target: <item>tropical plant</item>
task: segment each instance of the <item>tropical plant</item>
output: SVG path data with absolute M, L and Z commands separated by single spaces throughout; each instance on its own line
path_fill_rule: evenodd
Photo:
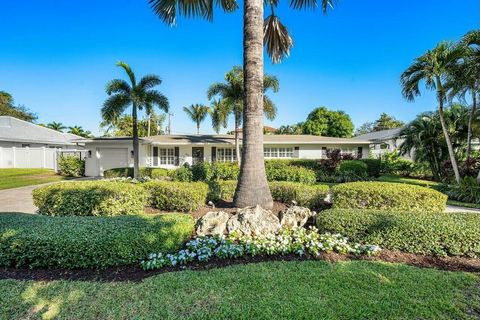
M 222 116 L 219 119 L 220 122 L 227 123 L 229 115 L 233 114 L 234 118 L 235 130 L 234 129 L 236 154 L 240 156 L 239 135 L 239 130 L 242 123 L 244 88 L 244 77 L 242 68 L 238 66 L 234 66 L 225 76 L 225 83 L 218 82 L 211 85 L 207 91 L 207 95 L 210 100 L 217 95 L 221 98 L 222 108 L 220 112 L 218 112 L 216 116 Z M 279 88 L 279 80 L 274 76 L 266 74 L 265 73 L 263 83 L 263 97 L 264 113 L 268 120 L 272 120 L 276 118 L 277 109 L 272 100 L 265 94 L 268 90 L 272 90 L 274 92 L 278 92 Z M 240 162 L 240 157 L 237 157 L 237 161 Z
M 301 135 L 303 132 L 303 124 L 304 123 L 300 122 L 299 123 L 291 125 L 283 125 L 278 128 L 276 132 L 276 134 L 295 135 Z
M 157 106 L 167 113 L 169 109 L 169 103 L 167 98 L 161 93 L 153 88 L 161 84 L 161 79 L 155 75 L 146 75 L 137 82 L 136 76 L 129 65 L 124 62 L 118 62 L 117 65 L 127 73 L 130 83 L 122 79 L 115 79 L 106 84 L 106 92 L 110 97 L 105 101 L 101 110 L 102 118 L 108 123 L 115 123 L 128 107 L 132 105 L 132 131 L 133 141 L 134 163 L 134 178 L 140 178 L 139 163 L 139 139 L 137 117 L 137 111 L 153 106 Z
M 17 118 L 26 121 L 30 122 L 34 122 L 38 118 L 36 114 L 30 111 L 24 106 L 20 105 L 16 106 L 15 107 L 13 98 L 10 94 L 4 91 L 0 91 L 0 116 L 9 116 Z
M 63 123 L 53 121 L 47 124 L 46 127 L 56 131 L 63 132 L 63 130 L 67 129 L 67 127 L 62 124 Z
M 92 133 L 89 131 L 88 130 L 86 131 L 80 126 L 71 126 L 73 127 L 68 127 L 68 133 L 69 133 L 83 137 L 87 138 L 92 137 Z
M 409 101 L 414 101 L 416 96 L 421 95 L 419 85 L 423 80 L 427 89 L 436 90 L 437 97 L 439 104 L 438 109 L 440 122 L 448 149 L 450 159 L 457 183 L 460 181 L 460 177 L 457 162 L 452 144 L 445 121 L 444 110 L 444 103 L 447 97 L 446 79 L 457 66 L 462 55 L 462 49 L 459 48 L 448 42 L 440 42 L 434 49 L 427 52 L 414 60 L 413 64 L 404 71 L 401 76 L 402 94 Z
M 113 123 L 108 121 L 104 121 L 99 125 L 104 131 L 106 136 L 114 136 L 119 137 L 132 136 L 133 134 L 132 130 L 133 124 L 133 120 L 131 115 L 125 114 L 118 117 Z M 157 135 L 164 134 L 162 128 L 166 117 L 165 114 L 160 114 L 152 113 L 149 119 L 137 119 L 138 133 L 139 137 L 144 137 L 148 136 L 148 132 L 149 122 L 154 125 L 150 125 L 150 135 Z
M 397 128 L 401 127 L 405 125 L 405 123 L 401 121 L 396 119 L 392 116 L 389 115 L 385 113 L 382 113 L 379 118 L 374 122 L 373 126 L 372 131 L 379 131 Z
M 227 106 L 222 101 L 218 100 L 213 100 L 211 104 L 211 114 L 210 112 L 212 122 L 212 126 L 214 130 L 218 135 L 222 127 L 227 129 L 228 121 L 228 115 L 229 111 Z
M 325 107 L 320 107 L 315 109 L 308 115 L 307 119 L 303 125 L 303 133 L 307 134 L 324 136 L 335 137 L 351 137 L 353 132 L 354 127 L 349 115 L 342 111 L 335 111 L 329 110 Z
M 189 107 L 184 107 L 183 109 L 184 111 L 191 120 L 196 123 L 197 133 L 198 134 L 200 134 L 200 126 L 201 122 L 203 122 L 207 116 L 207 115 L 211 113 L 211 111 L 210 107 L 204 105 L 198 104 L 194 104 Z
M 244 7 L 243 22 L 243 50 L 244 92 L 243 109 L 244 115 L 242 159 L 240 176 L 235 196 L 234 203 L 237 207 L 245 207 L 259 204 L 265 208 L 273 208 L 273 202 L 266 178 L 263 157 L 263 73 L 264 69 L 263 50 L 265 44 L 267 53 L 274 63 L 280 62 L 283 58 L 289 55 L 293 42 L 286 27 L 282 23 L 274 11 L 279 1 L 246 0 L 242 3 Z M 236 0 L 225 0 L 214 2 L 209 2 L 194 0 L 187 2 L 179 0 L 149 0 L 156 15 L 167 24 L 172 26 L 176 24 L 177 16 L 199 16 L 208 20 L 213 20 L 214 7 L 218 6 L 225 12 L 234 12 L 239 6 Z M 299 0 L 291 0 L 289 6 L 296 10 L 315 9 L 319 6 L 325 14 L 328 8 L 333 6 L 334 0 L 309 1 Z M 264 6 L 270 7 L 272 13 L 264 19 Z

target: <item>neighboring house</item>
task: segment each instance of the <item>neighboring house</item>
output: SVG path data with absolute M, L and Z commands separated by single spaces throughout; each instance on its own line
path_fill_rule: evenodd
M 140 138 L 140 167 L 149 167 L 174 168 L 187 164 L 194 164 L 202 161 L 223 162 L 229 162 L 236 161 L 234 135 L 159 135 Z M 324 137 L 307 135 L 264 135 L 264 156 L 268 159 L 288 159 L 292 158 L 311 159 L 318 159 L 325 158 L 328 149 L 341 149 L 343 153 L 349 153 L 362 158 L 368 157 L 370 141 L 366 140 Z M 102 176 L 104 171 L 112 168 L 127 167 L 133 167 L 133 154 L 132 137 L 106 137 L 102 138 L 83 139 L 87 150 L 86 165 L 86 176 Z
M 352 138 L 353 140 L 370 141 L 370 150 L 374 157 L 376 158 L 380 157 L 383 153 L 391 152 L 396 150 L 400 147 L 404 140 L 400 134 L 404 127 L 389 129 L 380 131 L 372 132 L 354 137 Z M 404 155 L 405 158 L 410 158 L 410 155 Z
M 77 139 L 83 139 L 82 137 L 68 133 L 64 133 L 41 126 L 9 116 L 0 116 L 0 148 L 8 148 L 15 147 L 22 148 L 29 147 L 34 148 L 45 147 L 50 148 L 73 149 L 83 148 L 83 144 L 79 143 Z
M 269 135 L 276 134 L 277 130 L 278 129 L 268 126 L 264 126 L 263 131 L 265 135 Z M 240 134 L 242 134 L 244 129 L 240 128 L 236 131 Z M 230 131 L 226 133 L 229 135 L 233 135 L 234 133 L 234 131 Z

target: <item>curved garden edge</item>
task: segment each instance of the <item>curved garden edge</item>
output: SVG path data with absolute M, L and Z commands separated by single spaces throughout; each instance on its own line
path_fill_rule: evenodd
M 164 273 L 188 270 L 207 270 L 217 268 L 227 267 L 232 265 L 256 263 L 271 261 L 302 261 L 311 260 L 326 261 L 332 263 L 343 261 L 361 260 L 394 263 L 399 263 L 422 268 L 433 268 L 446 271 L 480 272 L 480 259 L 463 257 L 442 257 L 421 255 L 388 250 L 382 249 L 377 256 L 357 256 L 350 254 L 322 253 L 316 258 L 308 255 L 301 257 L 293 254 L 273 256 L 246 256 L 235 259 L 219 259 L 215 258 L 208 262 L 194 262 L 190 263 L 186 266 L 170 267 L 165 267 L 158 270 L 146 271 L 140 268 L 139 264 L 113 267 L 105 269 L 32 269 L 0 268 L 0 280 L 8 279 L 19 280 L 49 281 L 60 280 L 96 281 L 105 282 L 141 281 L 146 278 Z

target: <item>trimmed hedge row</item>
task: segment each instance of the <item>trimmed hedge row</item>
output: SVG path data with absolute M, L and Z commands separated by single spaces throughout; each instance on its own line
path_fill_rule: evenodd
M 142 178 L 149 177 L 156 179 L 163 179 L 168 180 L 173 178 L 175 170 L 166 169 L 162 168 L 155 168 L 142 167 L 140 170 L 140 175 Z M 125 167 L 121 168 L 115 168 L 106 170 L 103 172 L 104 178 L 125 178 L 129 177 L 133 179 L 134 171 L 133 167 Z
M 81 216 L 107 216 L 137 214 L 143 214 L 147 196 L 143 188 L 138 185 L 115 181 L 83 181 L 81 182 L 67 182 L 59 183 L 38 188 L 32 192 L 34 203 L 39 209 L 39 213 L 52 216 L 64 216 L 68 215 Z
M 268 161 L 265 165 L 267 180 L 270 181 L 279 181 L 298 182 L 306 184 L 313 184 L 316 182 L 317 178 L 315 171 L 307 168 L 298 166 L 288 165 L 288 162 L 278 161 Z
M 189 212 L 194 211 L 205 205 L 209 189 L 207 183 L 197 182 L 184 182 L 162 181 L 150 181 L 143 184 L 143 188 L 146 190 L 150 197 L 150 203 L 161 210 Z
M 480 257 L 480 216 L 476 213 L 440 213 L 434 214 L 411 212 L 402 212 L 366 210 L 346 210 L 332 209 L 324 211 L 317 216 L 317 226 L 321 232 L 330 232 L 339 233 L 356 242 L 371 243 L 387 249 L 427 255 Z
M 428 188 L 417 186 L 397 183 L 377 182 L 353 182 L 337 185 L 332 188 L 332 200 L 334 208 L 349 209 L 369 209 L 422 212 L 443 212 L 446 206 L 447 196 L 435 190 Z
M 0 216 L 0 266 L 8 267 L 77 268 L 105 268 L 111 266 L 128 264 L 137 262 L 152 252 L 172 252 L 178 250 L 186 242 L 193 231 L 193 221 L 189 215 L 178 214 L 107 217 L 50 217 L 35 215 L 12 213 L 5 213 Z

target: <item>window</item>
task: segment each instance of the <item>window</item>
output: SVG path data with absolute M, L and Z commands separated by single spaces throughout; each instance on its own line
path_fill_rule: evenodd
M 235 149 L 231 148 L 218 148 L 216 152 L 216 161 L 221 162 L 231 162 L 236 161 L 236 154 Z
M 293 158 L 293 148 L 285 148 L 281 147 L 283 148 L 264 148 L 264 157 L 267 158 Z
M 163 148 L 153 147 L 153 166 L 164 165 L 175 165 L 175 153 L 174 148 Z

